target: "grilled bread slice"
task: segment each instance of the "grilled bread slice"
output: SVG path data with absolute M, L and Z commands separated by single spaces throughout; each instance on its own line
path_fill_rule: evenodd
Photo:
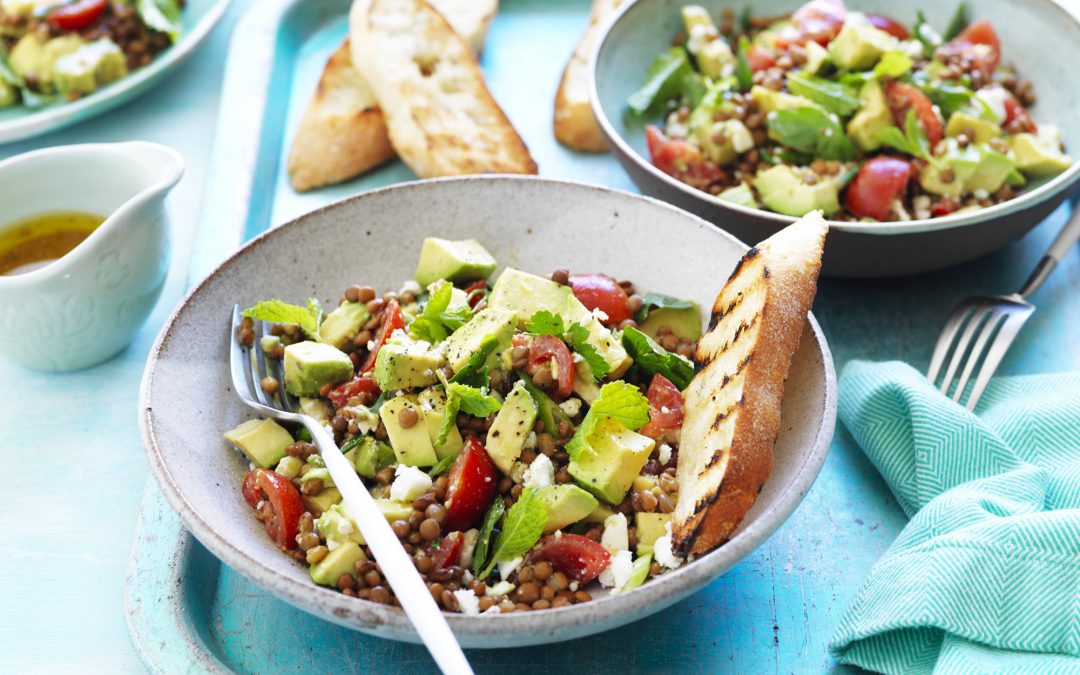
M 466 42 L 455 33 L 443 17 L 423 0 L 355 0 L 350 13 L 350 37 L 353 59 L 368 80 L 384 112 L 392 144 L 405 163 L 421 178 L 492 172 L 534 174 L 537 168 L 525 145 L 487 89 L 478 65 Z
M 788 372 L 815 295 L 827 227 L 820 212 L 814 212 L 747 251 L 713 304 L 709 330 L 698 342 L 695 359 L 698 370 L 685 393 L 685 416 L 681 436 L 677 474 L 679 493 L 672 534 L 673 548 L 679 555 L 702 554 L 726 542 L 754 502 L 771 471 L 773 447 L 780 428 L 781 401 Z
M 290 179 L 296 191 L 305 191 L 341 182 L 362 174 L 395 156 L 382 114 L 373 92 L 362 75 L 353 65 L 349 41 L 347 37 L 326 63 L 315 92 L 305 111 L 291 146 L 288 165 Z M 497 0 L 429 0 L 476 53 L 482 50 L 488 27 L 497 10 Z
M 591 9 L 589 24 L 564 70 L 556 95 L 554 107 L 554 133 L 559 143 L 576 150 L 590 152 L 605 152 L 607 147 L 591 108 L 588 91 L 588 75 L 589 57 L 600 35 L 604 23 L 626 0 L 594 0 Z

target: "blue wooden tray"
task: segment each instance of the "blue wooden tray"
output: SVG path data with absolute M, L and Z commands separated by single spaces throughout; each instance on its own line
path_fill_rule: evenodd
M 841 427 L 816 485 L 789 521 L 759 549 L 702 592 L 653 617 L 608 633 L 556 646 L 470 652 L 476 671 L 804 673 L 838 669 L 826 652 L 831 633 L 865 575 L 902 527 L 904 517 L 872 466 Z M 422 647 L 377 639 L 316 619 L 281 602 L 219 562 L 188 534 L 151 480 L 145 492 L 127 583 L 126 615 L 133 644 L 151 672 L 254 672 L 432 672 L 435 666 Z M 396 162 L 347 184 L 299 196 L 288 187 L 283 158 L 325 59 L 345 35 L 348 0 L 262 0 L 238 26 L 230 51 L 218 127 L 191 277 L 199 280 L 239 244 L 267 228 L 335 200 L 374 187 L 414 178 L 406 167 Z M 994 255 L 953 270 L 917 278 L 876 281 L 822 281 L 815 311 L 830 341 L 838 368 L 852 358 L 903 359 L 924 370 L 938 330 L 957 301 L 973 293 L 1008 291 L 1025 277 L 1069 213 L 1066 205 L 1023 240 Z M 555 143 L 551 133 L 551 105 L 562 67 L 587 19 L 588 0 L 503 0 L 482 61 L 492 90 L 530 147 L 543 175 L 634 189 L 611 157 L 571 153 Z M 1080 351 L 1068 328 L 1080 324 L 1080 257 L 1074 252 L 1035 299 L 1039 309 L 1002 365 L 1006 374 L 1080 369 Z

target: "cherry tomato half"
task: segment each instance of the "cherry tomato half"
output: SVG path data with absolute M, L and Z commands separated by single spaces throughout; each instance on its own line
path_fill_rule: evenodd
M 930 213 L 932 217 L 940 217 L 948 215 L 958 210 L 960 205 L 956 200 L 949 198 L 944 199 L 933 202 L 930 207 Z
M 438 548 L 431 547 L 430 553 L 433 562 L 436 569 L 442 569 L 450 567 L 458 563 L 463 548 L 464 536 L 462 532 L 454 531 L 440 539 Z
M 704 189 L 711 185 L 724 179 L 728 175 L 714 164 L 705 161 L 700 149 L 696 146 L 683 140 L 669 138 L 654 125 L 646 125 L 647 145 L 651 161 L 658 169 L 680 181 L 698 189 Z
M 471 308 L 475 308 L 483 298 L 485 294 L 476 291 L 487 291 L 487 281 L 482 278 L 471 283 L 464 289 L 467 295 L 469 304 Z
M 761 45 L 755 44 L 751 44 L 746 51 L 747 62 L 753 72 L 762 70 L 766 70 L 776 65 L 776 60 L 771 51 Z
M 365 373 L 356 375 L 353 379 L 346 382 L 332 389 L 327 396 L 336 407 L 341 407 L 346 405 L 350 399 L 362 393 L 367 393 L 376 398 L 381 391 L 370 374 Z
M 496 468 L 479 439 L 471 435 L 450 469 L 445 507 L 447 512 L 444 524 L 445 529 L 453 531 L 462 531 L 474 525 L 488 509 L 495 491 L 497 479 Z
M 984 18 L 971 23 L 955 38 L 941 48 L 946 52 L 961 55 L 968 59 L 987 77 L 991 76 L 1000 61 L 1001 48 L 999 38 L 990 21 Z
M 270 470 L 259 468 L 248 473 L 245 477 L 242 487 L 244 498 L 251 505 L 254 498 L 254 506 L 264 499 L 270 504 L 272 511 L 271 515 L 263 521 L 267 533 L 279 548 L 289 550 L 297 548 L 296 537 L 299 531 L 299 520 L 303 512 L 303 505 L 299 493 L 287 477 Z
M 1010 133 L 1026 132 L 1031 133 L 1037 132 L 1037 126 L 1033 119 L 1023 106 L 1014 97 L 1010 96 L 1004 100 L 1005 116 L 1004 125 Z
M 868 161 L 862 166 L 847 190 L 846 205 L 853 214 L 861 218 L 871 218 L 883 222 L 888 217 L 891 203 L 906 189 L 908 182 L 914 171 L 913 164 L 907 160 L 885 156 L 879 156 Z
M 597 308 L 608 316 L 603 322 L 606 325 L 616 325 L 625 320 L 630 318 L 631 314 L 627 307 L 627 294 L 611 277 L 600 274 L 575 274 L 569 276 L 569 282 L 576 298 L 591 311 Z
M 931 148 L 939 142 L 943 135 L 943 123 L 929 98 L 915 86 L 894 80 L 887 83 L 885 90 L 886 98 L 896 123 L 900 128 L 904 127 L 908 109 L 914 109 L 916 116 L 928 139 Z
M 842 0 L 811 0 L 792 14 L 792 21 L 800 36 L 798 42 L 803 45 L 808 41 L 814 41 L 824 45 L 833 39 L 841 31 L 848 10 Z
M 257 470 L 250 470 L 245 475 L 242 484 L 242 494 L 247 504 L 253 509 L 257 508 L 259 503 L 263 498 L 263 494 L 257 485 L 257 480 L 258 474 Z
M 580 535 L 564 533 L 557 537 L 553 535 L 545 537 L 540 541 L 538 549 L 531 556 L 532 561 L 548 561 L 556 570 L 581 583 L 588 583 L 597 577 L 610 563 L 610 553 L 600 544 Z
M 889 17 L 878 14 L 867 14 L 866 17 L 870 24 L 879 29 L 895 37 L 900 40 L 906 40 L 910 38 L 910 33 L 903 25 Z
M 375 340 L 375 348 L 371 350 L 367 359 L 361 369 L 361 373 L 366 373 L 374 369 L 378 352 L 395 330 L 404 329 L 405 325 L 399 302 L 396 300 L 392 300 L 385 305 L 383 322 Z
M 684 419 L 684 399 L 677 386 L 660 374 L 655 374 L 647 391 L 650 421 L 638 432 L 653 439 L 658 439 L 667 432 L 672 431 L 681 427 Z
M 569 349 L 563 341 L 557 337 L 550 335 L 540 335 L 533 339 L 530 348 L 529 358 L 530 370 L 534 370 L 538 366 L 549 363 L 554 359 L 556 374 L 557 389 L 551 393 L 558 399 L 564 399 L 572 393 L 576 372 L 576 366 Z
M 78 31 L 94 23 L 103 13 L 107 5 L 107 0 L 80 0 L 61 6 L 51 11 L 47 16 L 47 21 L 56 28 L 67 31 Z

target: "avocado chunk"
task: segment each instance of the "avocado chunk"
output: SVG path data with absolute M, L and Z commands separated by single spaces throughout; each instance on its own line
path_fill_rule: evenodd
M 539 490 L 538 495 L 547 507 L 547 520 L 544 527 L 544 533 L 548 534 L 584 519 L 598 507 L 599 503 L 594 496 L 576 485 L 567 484 L 546 487 Z
M 44 60 L 44 42 L 35 31 L 22 36 L 6 56 L 8 64 L 12 71 L 21 78 L 36 77 L 44 70 L 43 64 Z
M 486 278 L 495 270 L 497 263 L 491 254 L 475 239 L 455 241 L 430 237 L 424 240 L 415 276 L 416 281 L 422 286 L 426 286 L 438 280 L 443 279 L 456 283 Z
M 343 350 L 353 338 L 359 333 L 362 326 L 367 323 L 371 316 L 366 307 L 365 303 L 344 301 L 325 317 L 320 327 L 320 341 Z
M 18 102 L 19 98 L 18 92 L 15 87 L 2 78 L 0 78 L 0 108 L 11 106 Z
M 655 340 L 658 339 L 658 331 L 661 326 L 668 325 L 676 336 L 687 339 L 696 340 L 700 338 L 702 333 L 702 320 L 699 306 L 695 303 L 691 308 L 660 308 L 652 310 L 644 321 L 638 328 Z
M 315 524 L 316 529 L 327 541 L 333 541 L 340 545 L 350 541 L 361 545 L 366 543 L 354 520 L 346 514 L 341 504 L 335 504 L 321 514 Z
M 687 49 L 694 57 L 700 71 L 704 76 L 715 79 L 721 76 L 726 67 L 734 65 L 736 59 L 729 45 L 721 37 L 707 10 L 700 5 L 687 5 L 680 10 L 687 37 Z
M 420 419 L 411 427 L 403 427 L 399 420 L 399 415 L 405 408 L 412 408 L 419 417 L 422 413 L 418 397 L 410 394 L 404 394 L 386 401 L 379 410 L 380 417 L 386 429 L 390 443 L 399 463 L 415 467 L 431 466 L 437 463 L 438 458 L 433 447 L 427 424 Z
M 285 448 L 294 442 L 291 433 L 273 420 L 268 418 L 260 420 L 256 419 L 246 421 L 224 434 L 224 438 L 235 446 L 253 463 L 262 468 L 269 468 L 276 465 L 287 454 Z
M 630 430 L 616 420 L 605 418 L 596 427 L 593 433 L 586 439 L 587 448 L 568 464 L 568 471 L 581 486 L 609 504 L 617 504 L 622 501 L 636 476 L 640 473 L 655 445 L 655 440 Z
M 846 70 L 866 70 L 872 68 L 885 52 L 896 49 L 897 41 L 893 36 L 864 21 L 853 21 L 849 19 L 844 24 L 836 38 L 830 42 L 827 49 L 830 57 L 839 68 Z
M 514 463 L 521 454 L 526 440 L 532 430 L 538 414 L 537 404 L 522 382 L 518 381 L 514 385 L 496 416 L 487 434 L 486 449 L 494 463 L 505 475 L 509 475 Z
M 751 188 L 745 181 L 736 186 L 725 190 L 716 195 L 718 199 L 749 208 L 760 208 L 761 206 Z
M 346 541 L 332 550 L 320 561 L 309 568 L 309 573 L 312 580 L 319 585 L 336 587 L 338 578 L 344 574 L 356 575 L 355 564 L 367 560 L 358 543 L 351 541 Z
M 361 440 L 358 445 L 348 452 L 345 456 L 350 458 L 358 474 L 368 478 L 374 478 L 377 471 L 393 465 L 397 462 L 397 457 L 391 446 L 366 435 Z
M 978 190 L 993 192 L 999 189 L 1013 172 L 1015 165 L 1009 156 L 995 151 L 985 144 L 970 144 L 961 149 L 955 138 L 947 138 L 946 143 L 946 150 L 937 162 L 927 164 L 920 172 L 919 177 L 920 185 L 928 192 L 945 196 L 957 197 Z M 942 175 L 942 170 L 947 167 L 951 172 L 951 181 Z
M 111 40 L 104 38 L 88 44 L 83 44 L 73 51 L 60 57 L 55 61 L 54 74 L 55 85 L 59 93 L 70 97 L 92 93 L 102 86 L 118 80 L 127 74 L 127 60 L 122 50 Z
M 777 110 L 790 109 L 808 107 L 822 109 L 817 104 L 804 97 L 784 92 L 777 91 L 758 85 L 753 85 L 750 91 L 751 96 L 758 106 L 760 113 L 765 114 Z
M 966 135 L 969 141 L 977 143 L 987 143 L 993 138 L 1002 136 L 1001 127 L 994 123 L 969 114 L 962 111 L 957 111 L 949 119 L 945 129 L 945 136 L 950 137 L 956 137 L 962 134 Z
M 374 370 L 374 380 L 383 391 L 424 387 L 438 382 L 437 371 L 445 365 L 445 358 L 441 352 L 433 350 L 430 343 L 412 338 L 403 331 L 395 331 L 388 341 L 379 349 Z
M 317 517 L 334 505 L 342 502 L 342 496 L 337 487 L 328 487 L 313 495 L 302 495 L 302 499 L 305 509 Z
M 496 341 L 495 351 L 499 351 L 509 346 L 518 318 L 512 310 L 491 305 L 489 298 L 489 306 L 476 314 L 467 322 L 449 336 L 444 343 L 447 363 L 456 372 L 460 371 L 476 353 L 481 350 L 491 339 Z
M 606 519 L 615 513 L 610 506 L 598 502 L 598 506 L 584 518 L 584 521 L 589 523 L 600 524 L 604 523 Z
M 781 164 L 759 172 L 754 181 L 754 186 L 766 207 L 776 212 L 793 216 L 802 216 L 814 210 L 821 209 L 827 217 L 839 210 L 839 184 L 833 179 L 820 179 L 813 185 L 803 182 L 803 174 L 809 169 L 796 169 L 790 166 Z
M 328 402 L 320 398 L 301 396 L 299 399 L 300 412 L 311 417 L 321 422 L 327 420 L 331 415 L 333 411 Z
M 1001 188 L 1015 168 L 1015 162 L 1007 155 L 996 151 L 987 145 L 981 144 L 976 147 L 981 157 L 975 170 L 964 182 L 964 186 L 967 191 L 974 192 L 980 190 L 992 193 Z
M 721 166 L 734 162 L 741 153 L 746 152 L 755 146 L 752 134 L 742 121 L 735 119 L 714 121 L 711 109 L 698 107 L 688 121 L 689 135 L 701 148 L 708 159 Z
M 445 393 L 441 389 L 429 388 L 420 392 L 418 396 L 419 407 L 433 444 L 437 438 L 443 421 L 447 401 Z M 457 454 L 463 448 L 464 442 L 456 425 L 451 425 L 445 444 L 433 447 L 438 460 Z
M 1050 138 L 1046 138 L 1028 133 L 1020 133 L 1009 138 L 1009 147 L 1015 157 L 1016 167 L 1027 176 L 1038 177 L 1052 175 L 1067 170 L 1073 162 L 1070 157 L 1062 153 L 1057 143 Z
M 274 470 L 275 472 L 280 474 L 291 480 L 299 476 L 303 466 L 304 461 L 298 457 L 287 455 L 281 458 Z
M 886 129 L 893 125 L 893 118 L 887 103 L 882 86 L 878 81 L 873 80 L 864 84 L 860 90 L 859 97 L 861 106 L 848 123 L 847 128 L 848 135 L 860 150 L 867 152 L 877 149 L 881 145 L 876 136 L 881 130 Z
M 313 480 L 318 480 L 322 482 L 323 486 L 328 488 L 336 486 L 331 475 L 330 476 L 329 470 L 324 467 L 313 467 L 301 476 L 301 485 L 306 484 Z
M 518 371 L 520 382 L 526 389 L 532 397 L 538 409 L 538 416 L 544 426 L 545 431 L 550 434 L 558 434 L 558 424 L 563 421 L 569 422 L 569 418 L 554 400 L 532 382 L 531 378 L 526 373 Z
M 635 516 L 636 535 L 637 543 L 636 552 L 638 556 L 643 556 L 652 552 L 655 541 L 666 534 L 665 529 L 668 523 L 672 521 L 672 513 L 657 513 L 637 512 Z
M 329 345 L 307 341 L 287 345 L 284 351 L 284 378 L 287 392 L 296 396 L 316 396 L 324 384 L 338 384 L 351 379 L 354 373 L 354 366 L 348 355 Z
M 382 512 L 387 521 L 391 523 L 397 520 L 408 520 L 413 510 L 412 503 L 397 502 L 389 499 L 375 499 L 376 504 Z
M 810 75 L 818 75 L 829 61 L 829 54 L 827 49 L 813 40 L 807 42 L 804 47 L 806 55 L 806 60 L 802 67 L 802 71 Z

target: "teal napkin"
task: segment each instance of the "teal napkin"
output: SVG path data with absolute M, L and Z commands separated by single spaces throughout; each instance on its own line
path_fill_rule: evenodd
M 887 482 L 910 521 L 885 555 L 875 564 L 839 626 L 829 650 L 838 661 L 885 673 L 1080 673 L 1080 373 L 1000 378 L 993 380 L 980 402 L 978 417 L 940 395 L 922 376 L 906 364 L 851 362 L 841 376 L 839 416 Z

